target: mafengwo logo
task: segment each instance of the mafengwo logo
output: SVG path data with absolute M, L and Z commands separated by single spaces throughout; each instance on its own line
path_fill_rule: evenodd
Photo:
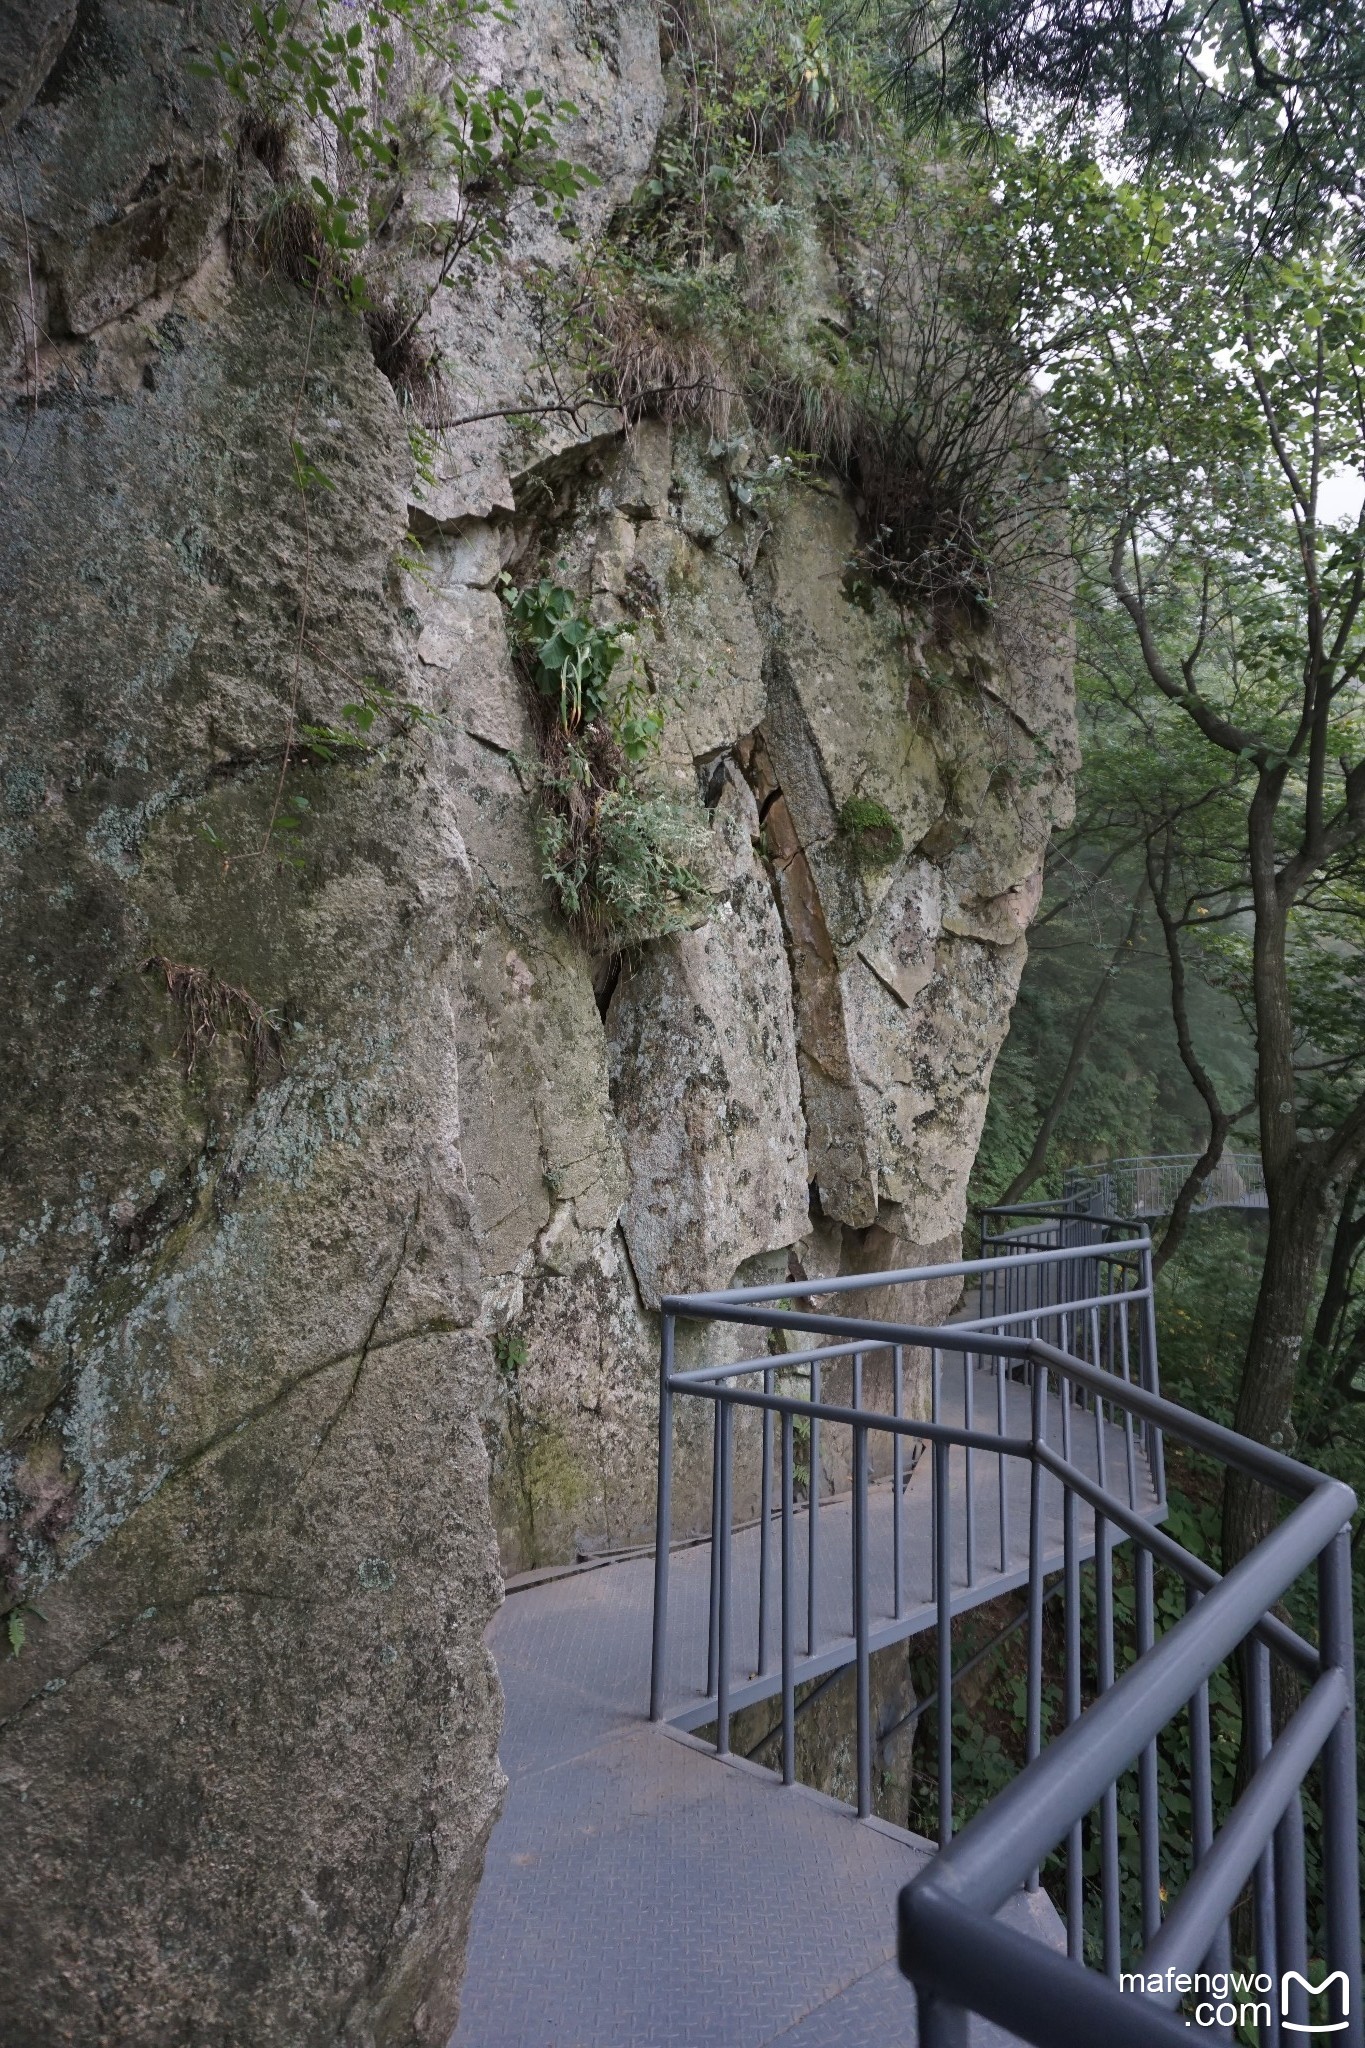
M 1347 2030 L 1350 2020 L 1350 1989 L 1346 1971 L 1340 1970 L 1332 1973 L 1316 1986 L 1297 1971 L 1289 1970 L 1281 1977 L 1281 2003 L 1282 2025 L 1284 2031 L 1308 2035 L 1324 2035 Z M 1302 1988 L 1305 2003 L 1318 1998 L 1328 1999 L 1328 2010 L 1338 2009 L 1341 2017 L 1315 2022 L 1291 2019 L 1289 2015 L 1294 2004 L 1292 1993 L 1295 1986 Z M 1329 1994 L 1335 1986 L 1340 1986 L 1338 1999 L 1330 1999 Z

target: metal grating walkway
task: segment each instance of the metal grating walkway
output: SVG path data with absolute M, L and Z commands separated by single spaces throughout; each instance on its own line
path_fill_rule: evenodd
M 510 1594 L 488 1637 L 507 1698 L 501 1757 L 511 1783 L 492 1838 L 472 1925 L 461 2017 L 451 2048 L 841 2048 L 915 2042 L 914 1997 L 894 1963 L 895 1895 L 933 1852 L 913 1837 L 877 1821 L 857 1822 L 846 1807 L 738 1761 L 722 1762 L 691 1737 L 647 1722 L 653 1563 L 645 1556 L 546 1579 Z M 695 1590 L 677 1606 L 672 1645 L 679 1673 L 704 1661 L 709 1546 L 676 1552 L 673 1576 Z M 1059 1946 L 1063 1929 L 1045 1894 L 1015 1897 L 1001 1916 Z M 990 1598 L 1015 1576 L 983 1569 L 961 1604 Z M 974 2019 L 973 2048 L 1001 2048 L 1007 2036 Z M 1121 1438 L 1115 1431 L 1114 1466 L 1122 1470 Z

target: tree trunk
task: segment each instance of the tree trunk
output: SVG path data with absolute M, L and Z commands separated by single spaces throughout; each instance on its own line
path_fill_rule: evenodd
M 1235 1430 L 1257 1442 L 1292 1452 L 1294 1442 L 1292 1407 L 1304 1337 L 1330 1218 L 1316 1158 L 1301 1152 L 1272 1180 L 1268 1172 L 1269 1225 L 1266 1256 L 1233 1422 Z M 1271 1530 L 1277 1518 L 1276 1495 L 1240 1474 L 1230 1473 L 1224 1495 L 1223 1568 L 1225 1572 Z
M 1362 1189 L 1362 1176 L 1358 1173 L 1348 1189 L 1337 1220 L 1327 1277 L 1314 1324 L 1308 1359 L 1310 1371 L 1325 1382 L 1329 1374 L 1343 1319 L 1349 1305 L 1356 1263 L 1365 1234 L 1365 1212 L 1358 1216 L 1356 1212 Z

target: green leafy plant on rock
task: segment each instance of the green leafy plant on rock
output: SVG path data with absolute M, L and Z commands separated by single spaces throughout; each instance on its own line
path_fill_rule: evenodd
M 540 755 L 527 769 L 536 789 L 543 879 L 551 886 L 563 915 L 588 943 L 635 944 L 691 924 L 710 899 L 701 868 L 706 831 L 697 807 L 639 781 L 638 766 L 657 748 L 664 715 L 651 693 L 630 625 L 594 623 L 570 589 L 544 577 L 524 591 L 507 582 L 503 591 L 514 648 L 540 712 Z
M 564 205 L 597 178 L 556 153 L 556 130 L 577 111 L 532 87 L 521 94 L 479 81 L 465 50 L 469 30 L 485 16 L 509 24 L 511 9 L 478 0 L 315 0 L 310 8 L 252 0 L 239 44 L 220 44 L 197 70 L 218 79 L 242 109 L 242 142 L 275 183 L 256 228 L 247 235 L 267 262 L 274 256 L 287 275 L 329 284 L 367 313 L 377 348 L 396 365 L 412 366 L 406 347 L 437 290 L 456 284 L 464 258 L 487 262 L 503 246 L 507 203 L 521 189 L 557 218 Z M 400 211 L 407 250 L 433 260 L 424 293 L 397 312 L 369 271 L 382 242 L 391 249 Z M 426 188 L 454 195 L 446 212 L 429 210 L 416 199 L 414 173 Z M 311 174 L 290 177 L 291 145 L 306 132 Z

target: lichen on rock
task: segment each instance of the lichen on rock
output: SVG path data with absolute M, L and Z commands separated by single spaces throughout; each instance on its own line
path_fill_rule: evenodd
M 441 372 L 422 397 L 381 373 L 365 322 L 342 294 L 262 270 L 242 195 L 294 190 L 317 137 L 247 128 L 201 62 L 241 21 L 229 0 L 187 13 L 149 0 L 107 0 L 97 9 L 42 5 L 0 36 L 0 114 L 13 132 L 16 197 L 0 196 L 0 286 L 19 313 L 6 331 L 4 610 L 15 691 L 3 779 L 8 1073 L 0 1406 L 0 1616 L 24 1621 L 22 1653 L 0 1656 L 0 1811 L 13 1935 L 0 1959 L 6 2038 L 400 2048 L 449 2036 L 469 1911 L 500 1793 L 498 1683 L 482 1639 L 506 1573 L 650 1540 L 659 1304 L 668 1292 L 949 1259 L 1051 826 L 1066 816 L 1073 743 L 1065 579 L 985 613 L 914 605 L 865 573 L 866 507 L 846 464 L 792 453 L 753 393 L 730 392 L 723 423 L 667 391 L 624 410 L 600 387 L 555 405 L 581 367 L 554 321 L 658 157 L 669 111 L 656 11 L 642 0 L 577 13 L 537 0 L 472 30 L 476 76 L 575 102 L 563 149 L 597 174 L 559 224 L 513 193 L 501 252 L 431 298 L 421 344 Z M 559 577 L 587 620 L 631 632 L 660 729 L 626 786 L 686 806 L 707 849 L 703 898 L 663 937 L 570 930 L 545 882 L 535 811 L 542 718 L 508 637 L 502 578 Z M 783 329 L 798 355 L 849 324 L 848 280 L 807 203 L 784 264 Z M 679 1533 L 705 1520 L 710 1444 L 686 1417 L 676 1462 Z M 392 304 L 433 284 L 423 244 L 375 234 Z M 862 1307 L 930 1322 L 951 1309 L 950 1290 L 895 1291 Z M 186 988 L 235 998 L 186 1059 Z M 751 1439 L 738 1430 L 736 1502 L 752 1494 Z

